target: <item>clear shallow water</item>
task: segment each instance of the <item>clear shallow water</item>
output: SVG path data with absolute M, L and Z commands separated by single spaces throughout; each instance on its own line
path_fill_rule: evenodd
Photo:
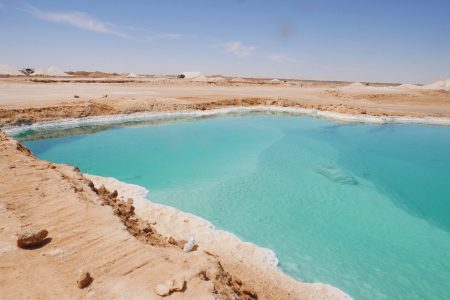
M 96 132 L 97 128 L 88 128 L 93 134 L 43 139 L 24 143 L 40 158 L 79 166 L 83 172 L 112 177 L 149 188 L 149 199 L 188 211 L 210 220 L 218 227 L 232 232 L 243 239 L 274 250 L 284 271 L 304 281 L 329 283 L 340 288 L 356 299 L 450 299 L 450 127 L 440 127 L 413 125 L 337 125 L 327 121 L 304 117 L 249 115 L 136 127 L 117 127 Z M 33 138 L 33 134 L 20 136 L 24 139 Z

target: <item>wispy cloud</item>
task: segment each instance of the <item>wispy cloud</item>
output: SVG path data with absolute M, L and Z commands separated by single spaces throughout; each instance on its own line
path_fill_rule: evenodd
M 244 58 L 248 56 L 253 53 L 256 49 L 256 47 L 243 45 L 242 42 L 238 41 L 234 41 L 232 42 L 227 43 L 224 45 L 224 49 L 226 53 L 232 54 L 240 58 Z
M 158 34 L 149 34 L 148 33 L 147 38 L 149 41 L 162 40 L 178 40 L 183 38 L 184 37 L 182 34 L 178 33 L 160 33 Z
M 50 11 L 46 11 L 42 10 L 28 4 L 28 12 L 38 19 L 50 22 L 56 23 L 65 24 L 82 29 L 94 32 L 113 35 L 121 37 L 127 37 L 126 34 L 118 30 L 113 24 L 105 22 L 95 18 L 84 12 L 74 11 L 58 12 Z
M 130 32 L 132 32 L 142 37 L 142 39 L 146 40 L 151 42 L 159 40 L 177 40 L 190 38 L 193 36 L 188 36 L 184 34 L 175 32 L 165 33 L 160 33 L 150 30 L 138 27 L 132 26 L 127 26 L 123 28 Z
M 279 53 L 271 53 L 267 55 L 266 58 L 267 59 L 273 62 L 280 63 L 289 63 L 287 62 L 293 63 L 297 63 L 301 62 L 295 59 Z

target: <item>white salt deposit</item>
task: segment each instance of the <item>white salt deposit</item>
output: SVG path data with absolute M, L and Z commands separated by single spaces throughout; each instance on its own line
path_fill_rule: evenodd
M 139 76 L 137 74 L 133 73 L 130 73 L 126 76 L 129 78 L 138 78 Z
M 47 69 L 38 69 L 31 75 L 36 76 L 42 75 L 45 76 L 68 76 L 68 75 L 58 68 L 53 66 L 52 66 Z
M 32 74 L 30 75 L 35 76 L 68 76 L 68 75 L 58 68 L 53 66 L 50 67 L 46 69 L 38 69 Z M 12 67 L 8 65 L 2 64 L 4 65 L 0 65 L 0 75 L 25 75 L 16 68 Z
M 355 82 L 350 84 L 344 87 L 347 88 L 351 88 L 349 89 L 356 88 L 364 88 L 368 86 L 364 84 L 363 84 L 360 82 Z
M 190 252 L 194 247 L 196 243 L 196 241 L 194 237 L 192 236 L 189 240 L 183 247 L 183 251 L 186 252 Z
M 198 82 L 203 82 L 207 81 L 207 77 L 203 75 L 201 75 L 196 77 L 190 80 Z
M 30 125 L 8 126 L 4 126 L 2 129 L 6 134 L 15 135 L 28 130 L 46 130 L 66 128 L 73 128 L 85 125 L 93 126 L 95 125 L 145 121 L 154 120 L 163 120 L 176 117 L 183 118 L 183 117 L 196 118 L 218 115 L 223 115 L 235 113 L 241 113 L 239 114 L 258 112 L 288 113 L 296 115 L 308 115 L 340 122 L 351 123 L 383 124 L 390 123 L 424 124 L 435 125 L 450 126 L 450 118 L 426 117 L 387 116 L 352 115 L 334 112 L 300 108 L 264 106 L 256 106 L 254 107 L 236 107 L 217 109 L 202 111 L 180 111 L 158 112 L 147 112 L 102 116 L 98 116 L 79 118 L 69 118 L 56 121 L 47 121 L 37 122 Z
M 17 69 L 5 64 L 0 64 L 0 75 L 25 75 L 23 74 L 17 70 Z
M 445 79 L 447 80 L 440 80 L 424 86 L 425 89 L 438 90 L 450 90 L 450 79 Z
M 418 85 L 410 84 L 402 84 L 396 88 L 401 89 L 422 89 L 423 87 Z
M 223 257 L 233 257 L 264 270 L 268 270 L 273 271 L 278 264 L 278 260 L 272 250 L 260 247 L 251 243 L 244 242 L 231 233 L 221 230 L 216 229 L 210 222 L 197 216 L 184 212 L 172 207 L 152 202 L 146 198 L 148 190 L 140 186 L 121 182 L 114 178 L 103 177 L 87 174 L 83 175 L 93 181 L 96 187 L 103 185 L 109 190 L 117 190 L 120 198 L 124 199 L 133 198 L 137 216 L 150 221 L 159 220 L 154 226 L 162 235 L 171 236 L 178 240 L 184 240 L 190 238 L 183 250 L 189 252 L 195 245 L 199 245 L 202 249 L 219 255 Z M 195 231 L 195 238 L 191 235 Z
M 183 78 L 188 79 L 189 79 L 193 81 L 206 81 L 207 79 L 205 75 L 204 75 L 200 72 L 183 72 L 182 75 L 186 76 Z

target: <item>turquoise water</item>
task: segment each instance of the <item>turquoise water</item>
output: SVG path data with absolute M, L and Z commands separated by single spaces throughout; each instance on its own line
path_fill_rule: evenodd
M 143 186 L 150 190 L 149 198 L 204 217 L 219 227 L 232 232 L 243 239 L 274 250 L 280 262 L 280 267 L 288 274 L 307 282 L 324 282 L 338 287 L 356 299 L 450 299 L 450 127 L 411 125 L 338 125 L 331 122 L 312 118 L 281 115 L 246 115 L 138 126 L 119 126 L 97 132 L 95 128 L 86 128 L 87 134 L 77 131 L 75 135 L 31 141 L 25 143 L 39 158 L 79 166 L 83 172 L 105 176 L 111 176 L 123 181 Z M 19 137 L 26 140 L 37 136 L 30 133 Z

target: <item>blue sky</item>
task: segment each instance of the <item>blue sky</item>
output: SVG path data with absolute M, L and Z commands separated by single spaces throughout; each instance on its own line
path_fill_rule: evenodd
M 99 70 L 111 72 L 159 73 L 174 74 L 184 71 L 199 71 L 209 74 L 309 79 L 424 83 L 450 77 L 450 0 L 444 0 L 371 0 L 281 0 L 277 1 L 239 0 L 224 0 L 106 1 L 14 1 L 0 0 L 0 63 L 18 67 L 32 66 L 36 68 L 54 66 L 64 70 Z

